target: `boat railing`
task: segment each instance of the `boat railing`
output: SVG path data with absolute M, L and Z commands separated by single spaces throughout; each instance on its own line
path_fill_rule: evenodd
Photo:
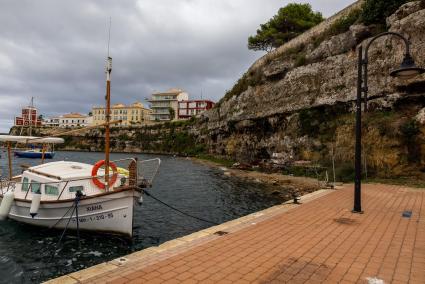
M 155 158 L 151 159 L 139 161 L 138 160 L 137 167 L 137 174 L 138 184 L 142 186 L 143 187 L 151 187 L 153 183 L 153 181 L 157 174 L 158 173 L 161 162 L 162 161 L 158 158 Z
M 116 166 L 120 166 L 124 163 L 126 169 L 128 169 L 129 175 L 129 183 L 143 187 L 151 187 L 154 179 L 158 172 L 161 162 L 160 158 L 156 158 L 144 160 L 139 160 L 136 158 L 125 158 L 123 159 L 119 159 L 111 161 L 118 165 Z
M 17 182 L 8 180 L 9 179 L 0 179 L 0 190 L 2 195 L 4 195 L 6 193 L 10 190 L 14 190 Z

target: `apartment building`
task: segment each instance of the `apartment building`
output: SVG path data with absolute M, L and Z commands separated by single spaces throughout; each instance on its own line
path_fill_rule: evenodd
M 166 91 L 162 92 L 153 93 L 151 97 L 148 101 L 150 102 L 151 106 L 152 112 L 150 116 L 152 121 L 170 121 L 178 119 L 178 102 L 183 101 L 188 101 L 188 94 L 180 89 L 173 88 Z
M 188 100 L 186 101 L 182 101 L 178 102 L 178 119 L 188 119 L 194 116 L 198 116 L 199 115 L 205 111 L 212 108 L 213 107 L 215 103 L 209 100 Z
M 120 124 L 114 126 L 133 126 L 145 124 L 149 122 L 151 110 L 147 108 L 145 108 L 143 104 L 139 102 L 136 102 L 130 105 L 126 105 L 119 103 L 111 106 L 111 120 L 123 120 Z M 101 124 L 105 122 L 105 107 L 93 107 L 92 110 L 93 120 L 92 124 L 97 125 Z

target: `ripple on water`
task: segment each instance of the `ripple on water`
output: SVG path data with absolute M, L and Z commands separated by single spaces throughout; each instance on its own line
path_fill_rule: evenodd
M 0 268 L 2 272 L 1 273 L 0 283 L 18 283 L 23 281 L 23 276 L 24 272 L 22 268 L 16 263 L 13 260 L 6 256 L 0 256 Z

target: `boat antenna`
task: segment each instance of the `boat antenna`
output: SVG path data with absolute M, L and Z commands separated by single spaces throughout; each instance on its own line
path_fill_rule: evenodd
M 110 53 L 109 54 L 110 48 L 110 43 L 111 27 L 111 15 L 109 18 L 109 28 L 108 37 L 107 52 L 107 57 L 109 57 Z
M 110 89 L 111 79 L 112 63 L 112 59 L 109 54 L 110 39 L 111 25 L 111 16 L 110 18 L 108 40 L 108 51 L 105 74 L 106 72 L 106 98 L 105 96 L 106 103 L 105 120 L 106 118 L 105 127 L 105 189 L 109 191 L 109 170 L 110 156 L 109 158 L 110 150 L 110 124 L 109 126 L 110 118 Z

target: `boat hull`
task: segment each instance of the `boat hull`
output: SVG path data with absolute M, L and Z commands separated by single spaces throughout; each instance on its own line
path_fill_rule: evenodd
M 80 200 L 78 210 L 79 230 L 111 233 L 125 235 L 131 238 L 133 225 L 133 211 L 136 198 L 140 197 L 140 192 L 129 190 L 109 194 L 96 197 L 92 197 Z M 76 211 L 71 215 L 74 205 L 74 201 L 47 202 L 41 203 L 37 214 L 33 219 L 30 214 L 31 202 L 19 200 L 15 200 L 9 213 L 8 217 L 19 222 L 37 226 L 62 229 L 65 228 L 69 220 L 68 229 L 77 229 L 77 224 Z
M 24 158 L 41 159 L 43 154 L 40 152 L 32 152 L 20 151 L 16 151 L 14 152 L 17 157 Z M 44 154 L 44 158 L 47 159 L 51 159 L 54 157 L 55 153 L 56 152 L 45 152 Z

